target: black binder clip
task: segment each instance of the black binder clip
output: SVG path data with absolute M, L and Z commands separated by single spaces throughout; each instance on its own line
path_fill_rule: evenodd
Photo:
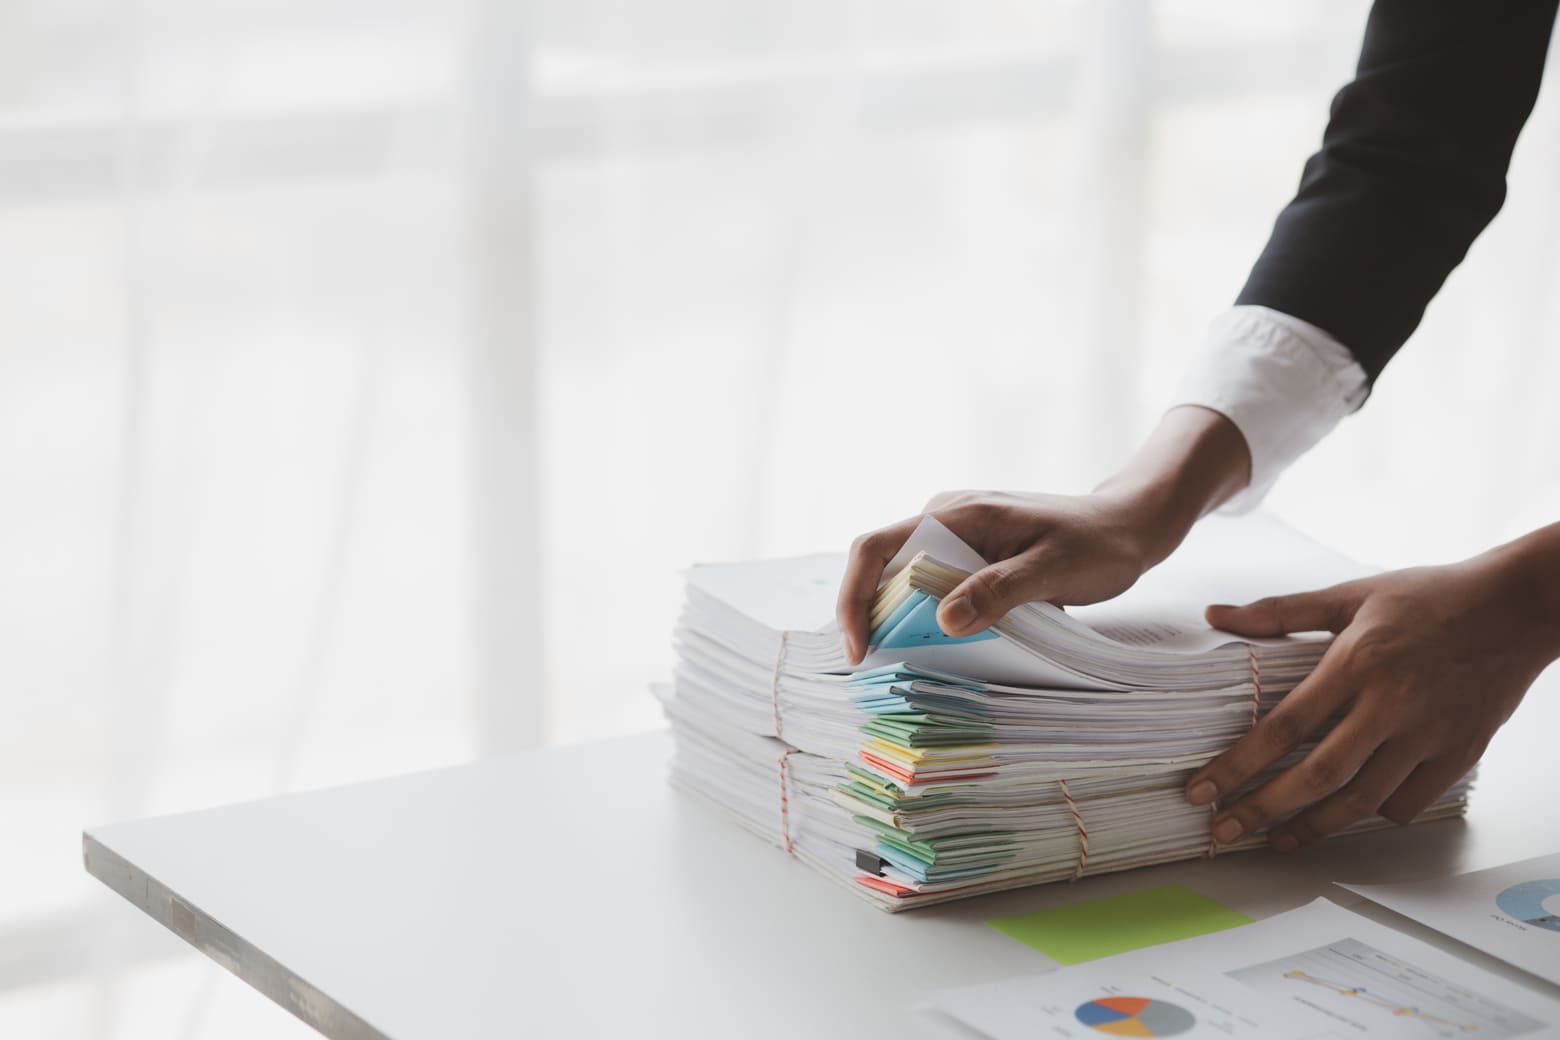
M 882 876 L 886 864 L 885 860 L 866 850 L 858 849 L 855 853 L 855 863 L 858 868 L 875 876 Z

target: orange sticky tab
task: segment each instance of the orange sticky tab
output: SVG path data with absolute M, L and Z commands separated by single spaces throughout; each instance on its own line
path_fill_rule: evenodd
M 913 893 L 915 890 L 882 878 L 864 875 L 853 878 L 855 881 L 867 887 L 898 897 L 904 896 Z

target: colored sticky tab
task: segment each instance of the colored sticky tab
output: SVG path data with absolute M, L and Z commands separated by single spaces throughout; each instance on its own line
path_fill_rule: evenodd
M 1136 949 L 1215 932 L 1250 923 L 1251 919 L 1184 886 L 1172 885 L 991 920 L 985 923 L 1066 966 Z
M 890 632 L 915 609 L 919 601 L 927 598 L 924 593 L 912 591 L 898 605 L 869 635 L 869 644 L 875 646 L 881 645 L 883 637 Z M 858 673 L 858 675 L 869 675 L 882 676 L 884 669 L 880 669 L 867 673 Z
M 971 636 L 954 638 L 943 633 L 936 621 L 937 600 L 923 592 L 912 593 L 873 635 L 872 642 L 880 649 L 898 648 L 934 644 L 973 642 L 997 637 L 997 633 L 989 629 Z

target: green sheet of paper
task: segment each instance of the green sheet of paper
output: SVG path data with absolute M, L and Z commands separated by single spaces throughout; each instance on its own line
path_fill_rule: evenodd
M 1249 923 L 1251 919 L 1181 885 L 1172 885 L 992 920 L 985 923 L 1066 966 L 1139 948 L 1210 933 Z

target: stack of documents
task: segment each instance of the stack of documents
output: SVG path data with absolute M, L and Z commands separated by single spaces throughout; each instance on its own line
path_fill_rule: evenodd
M 1014 609 L 988 633 L 951 640 L 934 623 L 938 598 L 986 561 L 935 520 L 926 519 L 887 569 L 872 612 L 871 653 L 857 668 L 847 666 L 831 616 L 844 559 L 836 555 L 694 567 L 688 574 L 685 606 L 675 634 L 678 662 L 672 687 L 658 689 L 676 738 L 673 783 L 732 812 L 744 824 L 885 909 L 895 910 L 1025 885 L 1212 854 L 1212 807 L 1187 804 L 1182 788 L 1193 771 L 1232 743 L 1313 669 L 1328 644 L 1325 635 L 1239 641 L 1204 624 L 1203 606 L 1317 588 L 1369 572 L 1265 517 L 1206 520 L 1171 559 L 1112 602 L 1064 610 L 1041 602 Z M 1464 811 L 1467 777 L 1422 816 L 1436 819 Z M 1262 846 L 1257 834 L 1216 852 Z M 1306 753 L 1308 744 L 1274 767 L 1280 770 Z

